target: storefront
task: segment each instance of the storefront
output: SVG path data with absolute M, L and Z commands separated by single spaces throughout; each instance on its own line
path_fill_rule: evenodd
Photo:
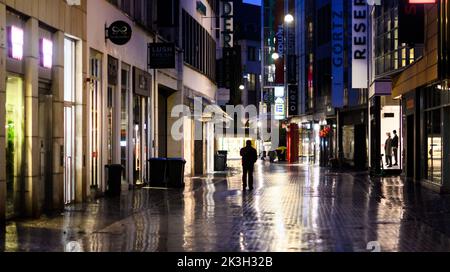
M 81 116 L 76 114 L 83 98 L 82 92 L 75 91 L 82 86 L 82 51 L 76 34 L 81 34 L 82 25 L 73 26 L 74 33 L 64 33 L 58 24 L 45 24 L 40 21 L 48 19 L 40 16 L 34 17 L 28 16 L 24 10 L 0 7 L 0 17 L 5 18 L 0 28 L 4 29 L 6 45 L 4 66 L 0 66 L 2 78 L 4 82 L 5 99 L 0 106 L 5 113 L 0 121 L 0 126 L 5 128 L 5 137 L 0 137 L 4 143 L 4 152 L 0 152 L 6 162 L 0 176 L 0 192 L 0 196 L 6 196 L 0 199 L 0 219 L 20 216 L 38 216 L 45 211 L 61 210 L 66 202 L 83 201 L 81 160 L 82 156 L 82 140 L 76 144 L 75 137 L 81 137 Z M 66 13 L 85 18 L 81 10 L 69 8 Z
M 442 81 L 407 93 L 402 98 L 404 138 L 404 164 L 406 176 L 421 182 L 425 186 L 431 189 L 444 193 L 450 192 L 450 169 L 443 166 L 450 164 L 450 157 L 443 154 L 450 154 L 450 127 L 447 126 L 450 122 L 450 89 L 447 81 Z
M 359 108 L 346 111 L 344 110 L 340 111 L 339 116 L 339 141 L 341 153 L 340 156 L 342 166 L 364 171 L 368 166 L 368 133 L 366 123 L 367 125 L 367 110 L 364 106 Z
M 132 146 L 132 159 L 133 157 L 132 172 L 133 176 L 132 185 L 141 185 L 147 182 L 147 161 L 149 157 L 150 129 L 150 125 L 149 123 L 151 119 L 150 104 L 152 77 L 149 73 L 135 67 L 133 69 L 133 84 L 134 94 L 132 99 L 133 119 L 133 124 L 132 141 L 129 146 Z

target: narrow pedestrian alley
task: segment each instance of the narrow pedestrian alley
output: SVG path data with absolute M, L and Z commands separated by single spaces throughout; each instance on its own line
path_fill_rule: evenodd
M 143 251 L 147 252 L 162 251 L 198 251 L 202 252 L 219 251 L 236 251 L 251 252 L 280 251 L 309 252 L 348 251 L 365 252 L 369 242 L 379 243 L 381 251 L 450 251 L 450 197 L 439 195 L 425 189 L 405 184 L 401 178 L 386 178 L 382 180 L 371 180 L 363 173 L 330 173 L 326 169 L 302 165 L 272 164 L 260 162 L 255 173 L 255 191 L 243 193 L 238 166 L 227 174 L 218 174 L 212 177 L 188 179 L 184 190 L 143 189 L 123 192 L 121 198 L 103 198 L 91 203 L 70 206 L 60 215 L 40 219 L 9 222 L 0 239 L 0 251 L 114 251 Z

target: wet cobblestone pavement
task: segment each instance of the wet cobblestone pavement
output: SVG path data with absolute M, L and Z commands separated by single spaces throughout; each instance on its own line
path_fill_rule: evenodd
M 238 172 L 201 178 L 188 179 L 185 190 L 144 189 L 124 192 L 120 199 L 100 199 L 93 203 L 70 206 L 59 216 L 30 220 L 9 222 L 0 237 L 0 251 L 201 251 L 253 251 L 257 252 L 274 251 L 304 251 L 311 252 L 346 251 L 367 252 L 367 244 L 372 241 L 378 242 L 382 251 L 450 251 L 450 197 L 440 195 L 413 185 L 398 178 L 371 180 L 365 174 L 331 173 L 324 169 L 309 166 L 260 163 L 255 174 L 256 190 L 244 194 Z

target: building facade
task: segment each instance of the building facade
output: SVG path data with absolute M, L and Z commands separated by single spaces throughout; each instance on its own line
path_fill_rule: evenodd
M 447 1 L 436 1 L 436 4 L 424 4 L 424 35 L 423 40 L 424 48 L 422 57 L 393 78 L 392 93 L 393 98 L 401 99 L 402 113 L 403 157 L 403 164 L 405 176 L 426 187 L 442 193 L 450 193 L 450 170 L 444 166 L 449 164 L 449 143 L 448 126 L 450 115 L 449 106 L 448 67 L 448 18 L 450 10 Z
M 402 107 L 398 97 L 392 97 L 392 79 L 423 56 L 424 42 L 424 6 L 409 4 L 404 1 L 381 1 L 380 5 L 369 6 L 370 20 L 370 61 L 369 70 L 370 78 L 369 101 L 369 136 L 370 148 L 369 165 L 372 173 L 380 172 L 381 164 L 386 164 L 385 143 L 389 132 L 394 138 L 394 130 L 399 138 L 399 147 L 393 157 L 394 166 L 385 169 L 392 174 L 398 174 L 402 173 L 404 152 L 403 148 Z M 415 12 L 409 14 L 410 10 Z
M 70 5 L 64 0 L 48 0 L 46 1 L 0 1 L 0 29 L 5 30 L 0 32 L 0 168 L 0 221 L 17 216 L 38 216 L 45 211 L 60 210 L 68 203 L 85 201 L 88 195 L 85 176 L 86 170 L 84 162 L 85 151 L 84 141 L 86 137 L 85 122 L 83 113 L 86 108 L 85 84 L 84 79 L 87 73 L 86 57 L 86 0 L 76 5 Z

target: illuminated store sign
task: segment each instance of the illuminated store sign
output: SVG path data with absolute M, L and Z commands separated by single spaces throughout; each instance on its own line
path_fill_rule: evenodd
M 332 106 L 336 108 L 344 107 L 344 0 L 333 0 L 332 3 Z
M 222 33 L 223 45 L 224 48 L 232 48 L 234 43 L 233 36 L 233 5 L 233 1 L 231 0 L 226 0 L 222 1 L 222 8 L 221 17 L 223 21 Z
M 435 4 L 436 2 L 436 0 L 409 0 L 409 4 Z
M 275 97 L 281 97 L 281 98 L 285 96 L 285 92 L 284 87 L 277 87 L 273 88 L 275 89 Z
M 368 19 L 367 4 L 366 0 L 353 0 L 352 25 L 352 51 L 353 55 L 352 60 L 352 87 L 357 89 L 361 89 L 368 88 L 368 75 L 367 71 L 368 61 Z
M 40 48 L 40 58 L 41 66 L 45 68 L 51 69 L 52 67 L 53 53 L 53 42 L 45 38 L 43 38 L 41 39 Z
M 23 58 L 24 36 L 24 31 L 16 26 L 12 26 L 8 28 L 8 37 L 9 57 L 10 57 L 17 60 L 22 60 Z
M 284 99 L 279 97 L 275 101 L 275 120 L 281 120 L 285 119 L 285 103 Z

